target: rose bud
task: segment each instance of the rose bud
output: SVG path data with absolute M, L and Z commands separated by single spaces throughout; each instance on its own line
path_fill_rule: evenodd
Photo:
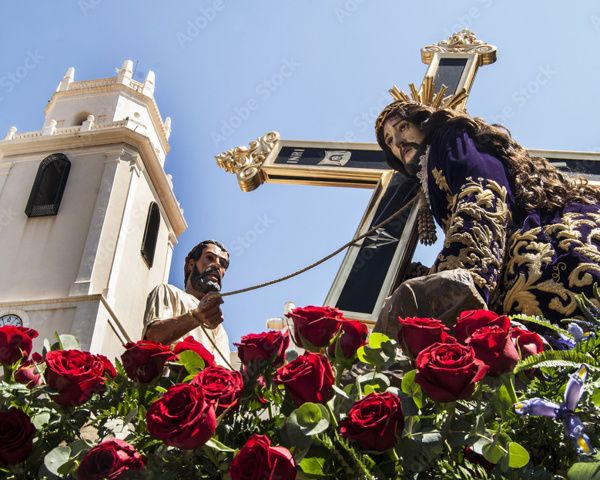
M 295 340 L 299 346 L 307 350 L 317 352 L 321 349 L 327 347 L 340 326 L 340 322 L 344 320 L 343 315 L 340 311 L 334 308 L 328 307 L 307 306 L 296 308 L 287 314 L 288 318 L 292 319 L 294 326 L 294 332 Z
M 229 472 L 232 480 L 261 480 L 265 479 L 292 480 L 296 479 L 296 466 L 293 458 L 289 450 L 283 447 L 271 447 L 269 438 L 264 435 L 253 434 L 235 456 L 231 464 Z
M 341 323 L 339 334 L 336 339 L 328 348 L 328 354 L 333 357 L 338 361 L 346 362 L 354 359 L 357 351 L 360 347 L 366 344 L 368 333 L 368 327 L 360 321 L 346 320 Z
M 46 367 L 44 374 L 48 385 L 59 394 L 52 396 L 58 404 L 66 406 L 76 406 L 85 403 L 94 393 L 104 391 L 106 378 L 115 376 L 117 372 L 105 356 L 92 354 L 73 349 L 71 350 L 60 350 L 48 352 L 45 357 Z
M 202 388 L 206 400 L 214 403 L 217 417 L 226 410 L 237 406 L 243 387 L 242 376 L 240 372 L 230 370 L 220 366 L 207 367 L 195 376 L 191 383 Z
M 340 432 L 342 436 L 358 442 L 365 450 L 383 451 L 392 448 L 395 444 L 397 435 L 402 431 L 404 424 L 404 416 L 402 411 L 400 398 L 394 394 L 389 392 L 382 393 L 372 393 L 355 403 L 350 409 L 347 416 L 340 423 Z
M 540 335 L 534 332 L 515 327 L 510 329 L 509 333 L 515 344 L 522 359 L 540 353 L 544 350 L 544 342 Z
M 0 464 L 7 465 L 14 465 L 24 461 L 30 456 L 33 446 L 33 440 L 36 430 L 28 415 L 16 408 L 11 408 L 6 411 L 0 413 Z
M 284 333 L 277 331 L 269 331 L 258 334 L 250 334 L 242 336 L 240 342 L 234 344 L 238 349 L 238 355 L 242 363 L 247 367 L 252 363 L 267 364 L 272 367 L 276 368 L 284 364 L 285 358 L 285 353 L 289 345 L 289 332 Z
M 398 320 L 401 326 L 398 335 L 398 342 L 405 347 L 413 358 L 414 358 L 424 349 L 435 343 L 451 343 L 457 341 L 445 332 L 450 330 L 439 320 L 431 318 L 408 317 L 404 318 L 399 317 Z
M 38 336 L 38 332 L 33 329 L 22 327 L 7 325 L 0 327 L 0 363 L 4 365 L 11 365 L 20 360 L 25 359 L 30 355 L 32 348 L 32 340 Z
M 122 354 L 121 359 L 124 368 L 128 376 L 134 381 L 141 383 L 149 383 L 162 375 L 166 362 L 175 358 L 175 357 L 169 346 L 164 345 L 156 342 L 145 340 L 141 340 L 134 343 L 128 343 L 125 345 L 126 351 Z
M 461 313 L 458 318 L 454 327 L 454 331 L 456 340 L 462 343 L 478 329 L 487 326 L 492 326 L 497 325 L 504 329 L 510 328 L 510 320 L 507 316 L 503 315 L 500 316 L 492 311 L 484 310 L 469 310 Z
M 214 355 L 208 351 L 204 345 L 196 340 L 193 336 L 187 336 L 182 340 L 176 343 L 172 352 L 177 355 L 182 352 L 188 350 L 192 351 L 198 354 L 200 358 L 202 358 L 206 367 L 216 365 Z
M 467 344 L 473 347 L 476 357 L 484 362 L 489 368 L 488 374 L 492 376 L 497 376 L 501 374 L 512 370 L 518 361 L 519 356 L 514 343 L 509 334 L 508 329 L 503 329 L 502 327 L 494 325 L 480 328 L 473 333 L 466 341 Z
M 94 447 L 85 454 L 77 470 L 77 476 L 78 480 L 101 480 L 106 479 L 113 480 L 140 470 L 144 469 L 144 463 L 142 457 L 134 448 L 126 442 L 118 439 L 114 439 L 105 441 Z
M 211 402 L 207 401 L 202 388 L 189 384 L 178 384 L 172 386 L 156 401 L 149 407 L 146 417 L 148 432 L 153 436 L 161 440 L 167 445 L 185 449 L 194 449 L 202 446 L 212 437 L 216 429 L 216 414 Z
M 43 382 L 42 376 L 36 364 L 43 362 L 43 357 L 36 352 L 32 354 L 31 359 L 24 362 L 15 370 L 14 377 L 16 381 L 25 385 L 31 388 L 41 385 Z
M 473 348 L 456 343 L 436 343 L 420 352 L 416 359 L 417 374 L 415 380 L 430 398 L 439 402 L 449 402 L 470 397 L 474 390 L 475 386 L 486 374 L 488 367 L 480 360 L 476 358 Z
M 273 379 L 274 383 L 283 384 L 297 407 L 306 402 L 320 403 L 324 404 L 333 397 L 333 388 L 334 378 L 333 371 L 328 359 L 324 355 L 307 352 L 277 370 Z

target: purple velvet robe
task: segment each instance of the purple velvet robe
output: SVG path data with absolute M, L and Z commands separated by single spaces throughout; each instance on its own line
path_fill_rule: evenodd
M 435 271 L 464 268 L 471 272 L 478 290 L 491 309 L 499 313 L 522 313 L 542 316 L 552 321 L 582 314 L 577 307 L 576 296 L 582 292 L 592 298 L 592 286 L 596 281 L 600 286 L 600 206 L 571 203 L 557 211 L 525 210 L 517 206 L 512 191 L 512 180 L 504 165 L 498 158 L 478 150 L 472 138 L 465 131 L 448 129 L 435 134 L 430 145 L 427 166 L 427 192 L 433 214 L 445 233 L 444 245 L 434 265 Z

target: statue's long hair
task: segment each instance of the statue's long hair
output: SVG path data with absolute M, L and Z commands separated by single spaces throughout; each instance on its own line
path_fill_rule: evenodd
M 376 125 L 377 140 L 384 152 L 391 167 L 406 173 L 402 163 L 392 153 L 383 138 L 383 125 L 388 118 L 400 117 L 416 125 L 425 135 L 424 144 L 428 144 L 436 133 L 451 128 L 456 131 L 465 130 L 474 140 L 476 147 L 481 151 L 492 155 L 501 160 L 506 168 L 517 205 L 527 210 L 534 209 L 552 210 L 564 207 L 567 203 L 574 202 L 589 204 L 600 202 L 600 188 L 590 185 L 586 178 L 568 176 L 562 173 L 544 158 L 531 156 L 526 149 L 513 140 L 508 130 L 501 126 L 488 124 L 480 118 L 470 116 L 453 110 L 443 109 L 438 110 L 422 104 L 409 102 L 395 102 L 384 109 L 377 120 Z

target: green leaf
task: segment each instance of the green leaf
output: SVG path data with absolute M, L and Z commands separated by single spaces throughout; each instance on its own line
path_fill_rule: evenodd
M 67 334 L 61 334 L 57 336 L 61 350 L 68 350 L 72 349 L 76 350 L 80 350 L 81 348 L 80 344 L 78 340 L 75 336 Z
M 302 434 L 306 436 L 312 436 L 323 432 L 329 427 L 330 421 L 329 423 L 330 418 L 326 407 L 323 405 L 310 402 L 306 402 L 289 415 L 288 423 L 294 424 L 298 426 Z
M 600 407 L 600 389 L 598 388 L 596 388 L 591 396 L 591 400 L 593 404 L 597 407 Z
M 308 475 L 314 478 L 326 478 L 331 476 L 326 474 L 325 473 L 325 469 L 326 459 L 323 457 L 312 456 L 303 458 L 300 463 L 300 467 L 303 472 Z
M 579 345 L 574 350 L 553 350 L 541 352 L 540 354 L 530 356 L 522 360 L 514 367 L 514 374 L 533 368 L 550 367 L 573 367 L 578 368 L 582 363 L 586 363 L 591 369 L 600 369 L 600 363 L 593 356 L 578 349 Z
M 574 338 L 567 330 L 563 329 L 552 323 L 542 317 L 525 315 L 523 314 L 516 314 L 514 315 L 510 315 L 511 320 L 515 320 L 520 322 L 529 323 L 541 326 L 554 331 L 558 333 L 562 334 L 570 338 Z
M 203 359 L 195 352 L 191 350 L 184 350 L 178 354 L 179 361 L 190 375 L 195 374 L 204 369 L 205 363 Z
M 204 446 L 218 451 L 221 452 L 235 452 L 235 450 L 218 441 L 217 439 L 213 438 L 211 438 L 206 442 Z
M 42 411 L 42 412 L 35 414 L 31 419 L 31 421 L 36 428 L 38 430 L 42 430 L 47 423 L 49 422 L 51 417 L 50 412 L 46 411 Z
M 508 464 L 510 468 L 521 468 L 528 464 L 530 459 L 530 456 L 528 452 L 523 446 L 516 442 L 512 441 L 508 443 L 508 451 L 509 455 L 508 460 Z
M 404 393 L 412 398 L 415 405 L 419 410 L 422 407 L 423 401 L 423 395 L 422 390 L 419 384 L 415 381 L 417 370 L 415 369 L 406 373 L 403 377 L 401 383 L 401 388 Z
M 512 411 L 513 402 L 512 402 L 506 386 L 503 384 L 497 389 L 496 393 L 492 398 L 492 403 L 496 411 L 501 414 L 504 414 L 505 412 Z
M 491 463 L 495 464 L 499 463 L 502 458 L 507 454 L 507 451 L 498 444 L 494 442 L 490 442 L 482 447 L 482 453 L 485 459 Z
M 310 426 L 316 424 L 322 417 L 321 411 L 317 404 L 311 402 L 307 402 L 303 404 L 295 411 L 298 422 L 301 426 Z
M 374 332 L 370 334 L 369 338 L 368 345 L 370 348 L 377 349 L 381 348 L 382 344 L 386 342 L 390 342 L 391 340 L 389 337 L 382 333 L 376 332 Z
M 600 480 L 600 462 L 579 462 L 572 465 L 567 474 L 568 480 Z
M 363 392 L 364 396 L 370 395 L 371 393 L 375 393 L 377 392 L 376 387 L 370 384 L 368 384 L 363 388 Z
M 44 464 L 49 471 L 55 475 L 60 476 L 59 468 L 68 462 L 70 457 L 71 452 L 71 448 L 67 446 L 60 446 L 56 447 L 46 454 L 44 458 Z
M 369 372 L 358 377 L 357 380 L 360 384 L 365 386 L 365 393 L 366 391 L 366 386 L 371 386 L 370 391 L 378 391 L 382 392 L 386 390 L 390 385 L 390 381 L 388 377 L 384 374 L 380 373 Z

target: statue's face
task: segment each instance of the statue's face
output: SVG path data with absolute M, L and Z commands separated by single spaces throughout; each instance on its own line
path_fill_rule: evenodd
M 211 292 L 219 292 L 221 289 L 221 283 L 229 263 L 229 258 L 228 253 L 223 251 L 216 245 L 210 244 L 203 249 L 200 259 L 195 261 L 192 259 L 188 260 L 193 264 L 186 288 L 191 293 L 205 294 Z
M 417 173 L 418 165 L 417 151 L 424 139 L 424 134 L 418 129 L 416 125 L 405 120 L 398 116 L 394 116 L 385 121 L 383 126 L 384 142 L 388 146 L 395 157 L 402 162 L 407 170 L 412 173 Z

